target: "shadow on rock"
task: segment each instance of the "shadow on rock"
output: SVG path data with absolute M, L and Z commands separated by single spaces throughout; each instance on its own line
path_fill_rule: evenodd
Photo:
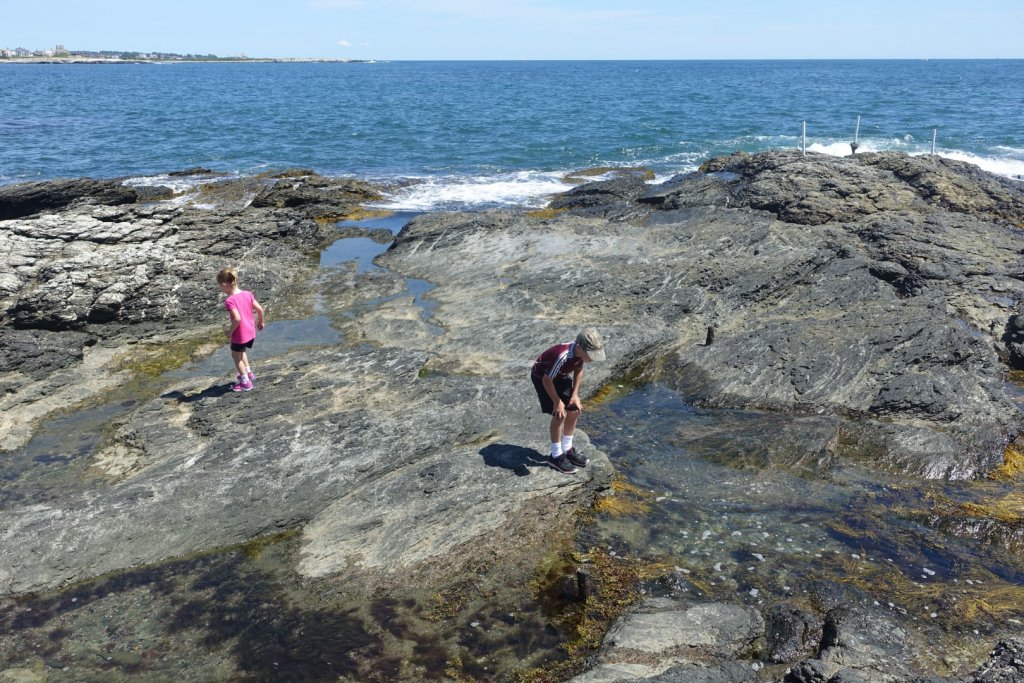
M 222 396 L 231 392 L 231 384 L 217 384 L 209 387 L 198 393 L 189 394 L 178 390 L 172 391 L 161 395 L 161 398 L 168 399 L 174 399 L 181 403 L 193 403 L 208 398 L 214 398 Z
M 546 464 L 544 456 L 534 449 L 508 444 L 494 444 L 484 447 L 480 452 L 486 465 L 493 467 L 499 467 L 511 470 L 518 476 L 527 476 L 531 473 L 529 469 L 530 465 L 537 466 Z

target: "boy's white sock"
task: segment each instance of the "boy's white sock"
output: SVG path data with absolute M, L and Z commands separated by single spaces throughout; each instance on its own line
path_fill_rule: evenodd
M 551 445 L 551 456 L 554 460 L 562 456 L 562 450 L 559 442 L 552 442 Z
M 573 440 L 573 435 L 563 435 L 560 444 L 562 453 L 566 453 L 572 448 Z

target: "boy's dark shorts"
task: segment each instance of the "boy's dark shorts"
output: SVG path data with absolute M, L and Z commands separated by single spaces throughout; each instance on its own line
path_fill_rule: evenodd
M 243 352 L 249 349 L 253 348 L 254 339 L 252 339 L 247 342 L 243 343 L 230 343 L 230 347 L 231 351 L 238 352 Z
M 535 376 L 531 374 L 531 379 L 536 390 L 543 414 L 552 414 L 554 406 L 553 402 L 545 389 L 541 378 Z M 568 377 L 558 377 L 553 380 L 557 395 L 562 399 L 563 404 L 567 405 L 572 395 L 573 380 Z

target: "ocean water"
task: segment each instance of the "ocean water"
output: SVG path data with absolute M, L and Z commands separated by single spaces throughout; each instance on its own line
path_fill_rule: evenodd
M 226 173 L 252 174 L 285 167 L 307 167 L 324 174 L 382 180 L 394 188 L 387 204 L 401 210 L 468 209 L 508 205 L 542 206 L 549 194 L 566 189 L 562 179 L 569 172 L 601 166 L 647 166 L 663 179 L 696 168 L 703 160 L 725 153 L 800 146 L 806 121 L 808 150 L 845 156 L 856 131 L 861 151 L 898 150 L 913 154 L 930 153 L 934 130 L 936 152 L 1009 177 L 1024 176 L 1024 60 L 860 60 L 854 61 L 417 62 L 273 64 L 262 63 L 103 65 L 0 65 L 0 183 L 78 176 L 145 178 L 136 182 L 168 182 L 165 173 L 199 165 Z

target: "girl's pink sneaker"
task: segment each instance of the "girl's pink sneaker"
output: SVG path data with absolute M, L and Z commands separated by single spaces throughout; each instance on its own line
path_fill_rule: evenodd
M 242 392 L 251 391 L 253 388 L 253 384 L 247 379 L 232 385 L 231 390 L 234 392 Z

